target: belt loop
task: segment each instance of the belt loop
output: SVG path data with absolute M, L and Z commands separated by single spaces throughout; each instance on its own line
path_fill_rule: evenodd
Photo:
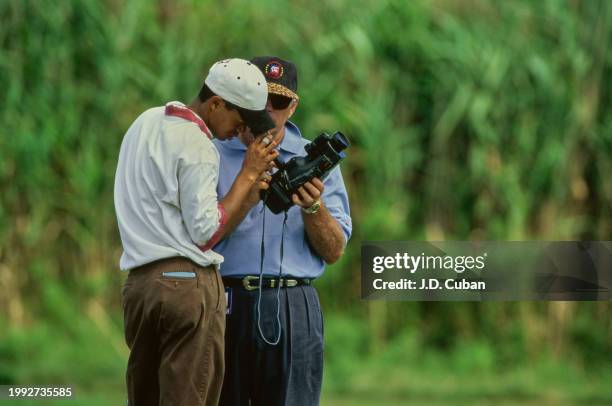
M 202 272 L 201 271 L 199 267 L 194 264 L 192 264 L 192 269 L 193 271 L 196 275 L 196 287 L 199 289 L 201 285 Z

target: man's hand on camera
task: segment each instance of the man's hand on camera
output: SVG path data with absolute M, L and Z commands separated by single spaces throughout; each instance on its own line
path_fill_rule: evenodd
M 270 171 L 264 171 L 260 176 L 255 184 L 252 186 L 248 196 L 247 197 L 247 204 L 250 206 L 254 206 L 259 202 L 260 198 L 260 190 L 266 190 L 269 188 L 269 184 L 271 177 Z
M 269 133 L 259 136 L 248 146 L 242 168 L 242 172 L 253 182 L 258 181 L 261 175 L 265 170 L 269 170 L 273 164 L 273 160 L 278 157 L 278 153 L 275 149 L 279 143 L 279 138 Z
M 293 203 L 305 209 L 312 207 L 315 203 L 319 202 L 321 196 L 324 190 L 324 185 L 322 181 L 318 178 L 313 178 L 311 181 L 307 182 L 302 186 L 298 189 L 298 193 L 292 195 L 292 199 Z

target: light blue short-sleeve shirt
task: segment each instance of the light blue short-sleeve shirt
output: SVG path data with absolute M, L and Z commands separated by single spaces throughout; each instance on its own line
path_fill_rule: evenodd
M 237 277 L 249 275 L 258 275 L 261 255 L 261 242 L 263 226 L 263 202 L 259 202 L 231 234 L 214 247 L 214 251 L 223 255 L 225 259 L 220 270 L 223 277 Z M 294 206 L 289 209 L 284 238 L 283 275 L 299 278 L 316 278 L 323 274 L 325 263 L 310 246 L 306 235 L 300 207 Z M 352 227 L 347 194 L 339 166 L 337 166 L 324 181 L 324 189 L 322 200 L 330 213 L 340 225 L 346 241 L 350 238 Z M 219 182 L 217 191 L 220 198 L 227 194 L 242 166 L 246 148 L 237 137 L 227 141 L 213 140 L 220 154 Z M 280 252 L 282 228 L 284 213 L 275 215 L 265 207 L 265 252 L 263 269 L 266 276 L 278 276 L 280 264 Z M 284 137 L 279 147 L 280 156 L 283 161 L 287 161 L 293 157 L 307 155 L 303 147 L 310 142 L 302 137 L 298 127 L 287 121 Z

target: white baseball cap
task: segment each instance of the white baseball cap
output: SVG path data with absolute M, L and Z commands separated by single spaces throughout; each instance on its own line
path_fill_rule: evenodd
M 210 69 L 206 78 L 205 83 L 211 91 L 223 99 L 237 106 L 241 117 L 254 134 L 259 134 L 275 127 L 274 123 L 266 110 L 268 91 L 266 79 L 258 67 L 246 60 L 237 58 L 219 60 Z

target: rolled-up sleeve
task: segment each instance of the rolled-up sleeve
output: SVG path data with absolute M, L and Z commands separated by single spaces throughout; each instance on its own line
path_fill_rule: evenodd
M 345 239 L 345 243 L 347 243 L 352 233 L 352 221 L 350 215 L 349 201 L 347 193 L 340 170 L 340 167 L 336 167 L 324 181 L 324 186 L 325 186 L 322 199 L 331 216 L 338 222 L 342 229 Z
M 208 250 L 218 242 L 226 221 L 225 209 L 219 204 L 216 190 L 218 178 L 218 163 L 211 161 L 179 164 L 178 172 L 180 204 L 183 221 L 192 241 L 203 251 Z

